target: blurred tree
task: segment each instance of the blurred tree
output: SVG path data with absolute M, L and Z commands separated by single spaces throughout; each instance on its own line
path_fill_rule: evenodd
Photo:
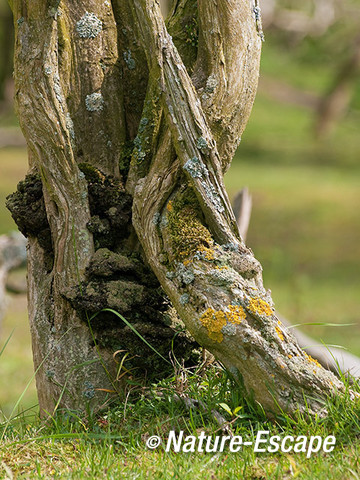
M 89 398 L 99 407 L 106 391 L 121 391 L 112 352 L 129 351 L 133 368 L 138 367 L 162 374 L 166 365 L 132 332 L 134 328 L 166 358 L 175 332 L 166 315 L 166 294 L 195 340 L 215 355 L 269 413 L 281 410 L 315 413 L 322 410 L 322 397 L 344 388 L 337 378 L 302 351 L 275 314 L 270 293 L 263 288 L 261 266 L 241 238 L 223 183 L 223 174 L 228 168 L 251 111 L 257 86 L 262 30 L 258 3 L 251 6 L 247 0 L 178 0 L 173 3 L 165 26 L 158 3 L 151 0 L 126 0 L 98 3 L 89 0 L 69 1 L 11 0 L 16 26 L 15 72 L 17 104 L 21 126 L 28 143 L 30 172 L 7 203 L 21 231 L 29 238 L 29 311 L 40 406 L 43 411 L 52 411 L 56 403 L 67 408 L 82 408 Z M 176 335 L 175 354 L 190 356 L 193 345 L 185 336 Z M 125 325 L 116 315 L 101 310 L 107 306 L 126 316 L 129 323 Z
M 11 10 L 7 2 L 2 0 L 0 2 L 0 51 L 1 49 L 0 58 L 0 110 L 7 110 L 12 107 L 13 87 L 12 89 L 13 81 L 12 75 L 13 71 L 13 60 L 14 30 Z
M 322 100 L 319 105 L 315 131 L 318 138 L 326 137 L 337 122 L 339 122 L 348 109 L 353 95 L 356 81 L 359 75 L 360 61 L 360 37 L 357 37 L 350 50 L 350 56 L 340 67 L 329 91 Z
M 343 13 L 343 2 L 340 0 L 306 0 L 301 2 L 290 0 L 263 0 L 260 2 L 264 15 L 264 25 L 291 33 L 292 41 L 298 41 L 307 36 L 320 37 L 326 32 Z

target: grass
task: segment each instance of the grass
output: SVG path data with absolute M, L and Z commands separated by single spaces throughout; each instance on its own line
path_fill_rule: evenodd
M 98 416 L 90 414 L 84 419 L 69 413 L 58 415 L 47 424 L 24 414 L 12 423 L 0 448 L 0 474 L 16 478 L 112 478 L 143 479 L 147 478 L 208 479 L 278 479 L 283 478 L 318 479 L 358 478 L 354 472 L 359 471 L 360 447 L 360 402 L 350 402 L 347 396 L 327 400 L 328 415 L 324 418 L 306 419 L 300 416 L 292 418 L 285 415 L 271 421 L 267 420 L 258 406 L 245 400 L 232 380 L 221 367 L 214 363 L 208 370 L 199 371 L 176 369 L 174 376 L 147 388 L 132 383 L 127 399 Z M 224 418 L 227 431 L 243 437 L 244 441 L 254 442 L 257 431 L 265 430 L 282 438 L 287 435 L 318 435 L 323 438 L 334 434 L 338 442 L 333 453 L 317 453 L 306 459 L 306 453 L 254 453 L 252 447 L 244 447 L 239 453 L 230 453 L 226 450 L 222 453 L 182 453 L 166 452 L 162 446 L 153 451 L 146 449 L 145 441 L 152 435 L 159 435 L 165 443 L 169 430 L 184 431 L 184 435 L 198 435 L 202 432 L 212 436 L 225 435 L 214 416 L 214 409 Z M 187 408 L 181 398 L 182 395 L 202 403 L 203 408 Z

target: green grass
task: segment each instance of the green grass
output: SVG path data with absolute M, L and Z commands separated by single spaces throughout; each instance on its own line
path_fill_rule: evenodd
M 351 401 L 345 396 L 327 400 L 328 413 L 324 418 L 306 419 L 300 416 L 292 418 L 284 415 L 270 421 L 264 417 L 259 407 L 245 400 L 232 380 L 217 364 L 203 372 L 178 369 L 174 376 L 148 388 L 132 384 L 132 390 L 126 401 L 113 405 L 112 409 L 97 416 L 90 414 L 83 418 L 68 413 L 59 415 L 46 424 L 25 414 L 12 422 L 0 447 L 0 475 L 10 472 L 17 478 L 64 478 L 79 479 L 86 478 L 169 479 L 278 479 L 295 477 L 301 479 L 319 479 L 358 478 L 351 473 L 359 471 L 360 447 L 360 403 Z M 333 434 L 337 440 L 335 450 L 330 453 L 315 453 L 308 459 L 305 453 L 254 453 L 252 447 L 244 447 L 240 452 L 232 453 L 225 449 L 224 453 L 182 453 L 166 452 L 162 446 L 153 451 L 146 449 L 145 441 L 151 435 L 160 435 L 165 445 L 169 430 L 184 431 L 184 435 L 199 435 L 202 431 L 211 436 L 232 434 L 242 436 L 245 441 L 254 441 L 258 431 L 265 430 L 282 438 L 288 435 L 318 435 L 323 438 Z M 202 402 L 203 407 L 186 408 L 179 395 Z M 227 433 L 222 431 L 214 416 L 214 409 L 224 417 Z

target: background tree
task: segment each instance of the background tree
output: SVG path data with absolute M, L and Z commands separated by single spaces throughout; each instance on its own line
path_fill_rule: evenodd
M 0 65 L 0 111 L 4 112 L 10 109 L 12 104 L 13 85 L 12 72 L 12 63 L 14 36 L 14 32 L 12 24 L 12 16 L 11 11 L 6 3 L 0 3 L 0 44 L 1 48 Z
M 15 62 L 16 100 L 22 129 L 28 142 L 30 173 L 7 203 L 20 229 L 29 239 L 29 309 L 40 409 L 51 411 L 56 403 L 69 408 L 82 408 L 85 398 L 94 398 L 98 406 L 106 390 L 118 390 L 112 353 L 121 349 L 142 355 L 133 359 L 134 365 L 160 371 L 164 368 L 132 331 L 133 327 L 166 356 L 174 333 L 166 314 L 166 295 L 197 342 L 211 351 L 264 407 L 269 413 L 278 409 L 318 411 L 326 394 L 343 389 L 338 379 L 301 350 L 275 314 L 270 294 L 263 286 L 260 265 L 242 241 L 223 184 L 223 173 L 227 170 L 249 116 L 256 91 L 262 34 L 259 7 L 240 0 L 213 3 L 205 1 L 181 0 L 173 3 L 166 28 L 157 2 L 142 0 L 97 3 L 89 0 L 77 2 L 12 1 L 16 33 Z M 90 321 L 90 316 L 107 306 L 125 315 L 134 327 L 125 325 L 109 312 L 103 312 Z M 185 336 L 178 335 L 178 352 L 190 356 L 193 345 Z

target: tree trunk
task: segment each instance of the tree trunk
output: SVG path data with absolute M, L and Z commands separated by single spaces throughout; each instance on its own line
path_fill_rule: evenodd
M 165 366 L 130 329 L 106 311 L 89 322 L 90 316 L 105 307 L 119 311 L 165 357 L 175 333 L 166 313 L 166 298 L 170 299 L 182 321 L 198 343 L 212 352 L 262 405 L 269 414 L 278 410 L 315 412 L 321 409 L 323 397 L 344 388 L 337 378 L 304 353 L 276 316 L 270 294 L 263 286 L 260 265 L 240 237 L 223 180 L 249 116 L 256 93 L 262 34 L 258 7 L 245 0 L 174 0 L 166 28 L 158 3 L 151 0 L 78 1 L 76 7 L 68 1 L 13 0 L 16 33 L 15 74 L 17 103 L 21 125 L 28 143 L 31 173 L 7 202 L 19 226 L 29 239 L 29 312 L 41 410 L 53 410 L 55 403 L 67 408 L 83 408 L 87 398 L 99 407 L 106 391 L 119 391 L 112 353 L 122 349 L 141 356 L 133 358 L 133 366 L 161 371 Z M 178 352 L 189 358 L 195 343 L 178 334 Z

